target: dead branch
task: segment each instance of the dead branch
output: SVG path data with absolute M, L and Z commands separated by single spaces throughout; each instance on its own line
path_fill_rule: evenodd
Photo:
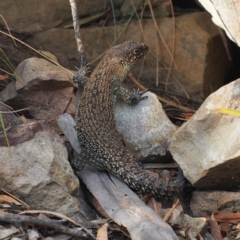
M 169 105 L 177 108 L 182 110 L 186 112 L 192 112 L 194 113 L 195 111 L 187 107 L 182 106 L 173 102 L 172 102 L 160 97 L 160 96 L 157 95 L 158 100 L 159 100 Z M 146 88 L 137 81 L 132 74 L 133 73 L 129 73 L 128 76 L 141 90 L 146 90 Z
M 81 41 L 80 26 L 78 15 L 77 8 L 75 0 L 69 0 L 71 8 L 73 23 L 74 26 L 75 36 L 77 44 L 77 48 L 80 56 L 81 66 L 85 66 L 87 62 L 86 61 L 86 57 L 82 40 Z
M 50 220 L 45 220 L 39 219 L 35 217 L 23 215 L 8 214 L 4 214 L 0 213 L 0 222 L 6 222 L 18 225 L 21 224 L 28 224 L 40 226 L 50 228 L 69 235 L 77 237 L 81 237 L 81 238 L 85 239 L 89 238 L 88 234 L 82 232 L 82 231 L 78 229 L 74 229 L 66 227 L 60 224 L 58 224 L 54 221 Z
M 81 39 L 80 26 L 77 9 L 76 2 L 75 0 L 69 0 L 71 8 L 73 22 L 75 34 L 75 37 L 80 58 L 80 68 L 82 68 L 86 66 L 87 65 L 86 56 L 84 49 L 83 43 Z M 76 107 L 78 107 L 80 100 L 80 87 L 78 87 L 76 94 Z

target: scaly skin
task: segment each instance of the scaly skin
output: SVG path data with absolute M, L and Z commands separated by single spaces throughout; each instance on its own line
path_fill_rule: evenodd
M 87 163 L 95 167 L 106 170 L 123 180 L 129 187 L 138 192 L 150 194 L 155 197 L 177 195 L 182 191 L 185 183 L 182 173 L 173 181 L 166 181 L 153 172 L 144 169 L 132 155 L 131 156 L 122 144 L 121 137 L 116 128 L 114 117 L 114 100 L 115 96 L 122 97 L 128 104 L 136 104 L 140 101 L 147 98 L 142 96 L 144 92 L 135 91 L 131 92 L 120 85 L 133 65 L 137 60 L 142 58 L 148 51 L 148 47 L 144 43 L 130 42 L 125 43 L 112 47 L 103 58 L 92 73 L 87 82 L 85 77 L 81 78 L 75 77 L 76 83 L 86 83 L 80 102 L 77 112 L 76 121 L 76 129 L 81 146 L 83 151 L 79 157 L 87 159 Z M 80 160 L 73 161 L 74 169 L 81 169 Z

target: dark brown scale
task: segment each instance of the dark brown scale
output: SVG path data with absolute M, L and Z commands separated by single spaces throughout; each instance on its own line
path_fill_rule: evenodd
M 143 92 L 138 92 L 134 94 L 125 89 L 121 88 L 121 84 L 134 63 L 148 52 L 148 48 L 144 43 L 130 42 L 126 42 L 110 49 L 103 58 L 92 73 L 88 81 L 85 86 L 83 93 L 81 97 L 76 119 L 76 129 L 80 143 L 83 148 L 84 156 L 88 155 L 87 163 L 98 168 L 104 169 L 119 177 L 131 188 L 139 192 L 150 194 L 154 196 L 168 196 L 175 195 L 182 191 L 184 184 L 184 176 L 179 176 L 173 181 L 168 182 L 159 177 L 156 173 L 146 170 L 127 152 L 122 143 L 121 137 L 115 127 L 114 112 L 114 95 L 124 98 L 130 104 L 136 103 L 146 98 L 142 96 Z

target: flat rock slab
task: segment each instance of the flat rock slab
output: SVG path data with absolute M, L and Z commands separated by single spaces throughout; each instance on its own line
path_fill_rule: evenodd
M 228 190 L 232 188 L 238 188 L 240 183 L 240 118 L 237 116 L 219 113 L 218 108 L 239 109 L 240 95 L 240 79 L 239 79 L 223 87 L 209 96 L 200 108 L 189 121 L 180 127 L 174 134 L 170 147 L 170 151 L 173 157 L 179 164 L 188 180 L 196 187 L 208 189 L 223 189 Z

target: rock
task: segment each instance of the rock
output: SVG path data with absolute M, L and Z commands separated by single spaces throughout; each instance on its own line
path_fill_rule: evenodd
M 19 232 L 19 230 L 13 226 L 12 226 L 9 228 L 4 228 L 4 230 L 2 226 L 1 225 L 0 238 L 1 239 L 3 239 L 8 237 L 18 232 Z
M 168 90 L 186 96 L 185 91 L 193 100 L 202 101 L 202 96 L 207 97 L 211 92 L 216 90 L 223 85 L 224 79 L 229 69 L 231 60 L 227 53 L 229 49 L 224 44 L 218 28 L 211 22 L 211 18 L 209 14 L 205 12 L 199 12 L 175 17 L 175 23 L 174 27 L 171 18 L 160 18 L 155 20 L 165 41 L 166 45 L 159 38 L 158 45 L 151 39 L 156 39 L 156 33 L 155 26 L 152 19 L 143 19 L 141 28 L 138 21 L 131 22 L 124 31 L 125 24 L 116 25 L 117 34 L 123 32 L 118 41 L 118 44 L 128 40 L 139 41 L 144 41 L 149 47 L 149 53 L 146 57 L 147 64 L 142 69 L 142 78 L 148 79 L 149 87 L 156 83 L 156 53 L 159 52 L 158 60 L 159 78 L 162 84 L 167 84 Z M 68 67 L 79 66 L 79 57 L 76 48 L 75 38 L 72 29 L 53 28 L 52 29 L 36 33 L 26 40 L 29 44 L 37 48 L 41 47 L 45 50 L 53 52 L 58 58 L 60 63 Z M 114 41 L 114 26 L 101 27 L 82 28 L 81 31 L 88 62 L 93 61 L 109 48 L 109 43 Z M 170 53 L 174 41 L 174 61 L 171 68 L 171 72 L 169 75 L 167 69 L 170 65 L 171 60 Z M 140 63 L 133 68 L 133 73 L 138 75 L 142 67 Z M 96 66 L 97 62 L 91 67 L 91 71 Z M 145 39 L 142 39 L 142 30 L 144 33 Z M 102 41 L 96 41 L 96 36 Z M 173 27 L 175 28 L 175 34 L 173 34 Z M 62 39 L 58 42 L 54 39 Z
M 148 97 L 148 98 L 139 102 L 137 105 L 133 106 L 129 105 L 124 102 L 120 100 L 117 101 L 115 111 L 115 116 L 118 130 L 123 137 L 123 139 L 128 148 L 135 152 L 135 154 L 140 155 L 144 157 L 151 155 L 165 155 L 169 146 L 173 134 L 176 130 L 176 127 L 172 124 L 166 115 L 163 109 L 161 104 L 158 100 L 155 94 L 148 92 L 143 95 Z
M 81 222 L 86 219 L 86 216 L 91 219 L 95 216 L 90 207 L 86 208 L 82 208 L 78 201 L 79 189 L 79 182 L 72 169 L 68 161 L 68 155 L 62 140 L 48 125 L 43 122 L 31 122 L 19 125 L 10 129 L 7 133 L 8 138 L 11 147 L 8 149 L 4 135 L 0 135 L 0 150 L 1 154 L 0 159 L 0 187 L 9 191 L 32 207 L 39 210 L 46 210 L 55 211 L 66 215 L 72 217 L 76 220 Z
M 1 92 L 0 99 L 8 104 L 16 110 L 18 109 L 27 108 L 33 118 L 50 121 L 53 120 L 65 111 L 72 114 L 75 114 L 75 98 L 73 92 L 73 88 L 74 84 L 71 80 L 73 75 L 70 71 L 61 67 L 55 65 L 41 58 L 29 58 L 19 64 L 16 70 L 18 76 L 17 81 L 10 84 Z
M 38 240 L 39 238 L 40 237 L 38 232 L 34 230 L 30 229 L 27 230 L 28 239 L 31 240 Z
M 171 225 L 173 226 L 175 225 L 182 229 L 182 230 L 185 229 L 190 228 L 188 232 L 189 238 L 190 239 L 196 239 L 194 238 L 198 236 L 198 233 L 204 234 L 206 232 L 207 228 L 207 222 L 206 218 L 193 218 L 189 216 L 186 214 L 182 214 L 182 212 L 177 209 L 174 209 L 171 216 L 167 222 Z M 166 215 L 171 209 L 163 209 L 163 211 Z
M 222 1 L 220 5 L 217 0 L 210 1 L 206 0 L 199 0 L 199 1 L 204 8 L 212 15 L 212 21 L 217 25 L 223 29 L 224 29 L 226 33 L 229 38 L 240 46 L 240 41 L 238 25 L 233 23 L 239 23 L 239 5 L 232 1 Z
M 240 118 L 237 116 L 222 114 L 217 111 L 217 109 L 222 108 L 235 109 L 239 107 L 240 97 L 240 79 L 239 79 L 223 87 L 209 96 L 198 110 L 187 123 L 184 124 L 174 133 L 170 147 L 170 151 L 173 157 L 178 163 L 183 170 L 185 176 L 194 186 L 207 189 L 219 189 L 228 190 L 235 187 L 239 188 L 240 180 L 240 176 L 239 172 L 240 166 Z
M 211 216 L 212 213 L 217 210 L 221 211 L 238 212 L 240 211 L 240 193 L 238 192 L 214 191 L 194 191 L 192 195 L 191 204 L 191 209 L 193 213 L 193 216 L 198 217 L 204 217 Z
M 122 15 L 125 16 L 129 16 L 135 11 L 143 10 L 144 7 L 143 16 L 146 17 L 152 17 L 151 11 L 147 8 L 149 8 L 149 4 L 147 3 L 150 3 L 153 11 L 154 13 L 154 17 L 163 17 L 169 16 L 169 15 L 171 12 L 171 5 L 170 7 L 171 1 L 169 0 L 163 0 L 165 1 L 159 0 L 161 1 L 157 0 L 145 1 L 134 0 L 130 1 L 129 0 L 125 0 L 122 5 L 120 10 Z
M 20 1 L 8 0 L 2 0 L 0 3 L 1 14 L 4 18 L 8 25 L 11 30 L 15 32 L 26 33 L 30 33 L 52 28 L 57 26 L 64 22 L 64 21 L 72 19 L 71 10 L 70 6 L 69 1 L 61 0 L 47 0 L 38 2 L 38 4 L 32 4 L 31 0 Z M 81 16 L 85 16 L 89 14 L 96 13 L 104 10 L 111 6 L 111 4 L 109 0 L 104 3 L 100 0 L 91 1 L 85 0 L 86 1 L 78 0 L 76 3 L 78 12 Z M 114 6 L 118 6 L 122 4 L 123 0 L 114 0 Z M 1 18 L 0 24 L 5 27 L 5 24 Z

